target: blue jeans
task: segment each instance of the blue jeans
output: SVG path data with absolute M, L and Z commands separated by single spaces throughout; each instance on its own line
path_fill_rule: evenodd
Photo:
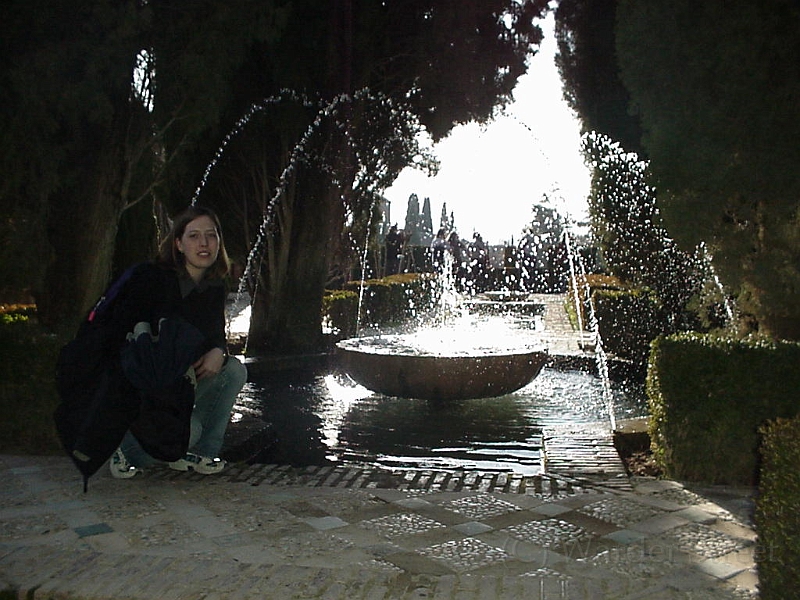
M 191 419 L 191 431 L 189 443 L 189 451 L 202 456 L 213 458 L 219 455 L 235 401 L 247 378 L 247 369 L 237 358 L 230 356 L 221 370 L 217 375 L 199 380 L 195 392 L 195 401 Z M 125 435 L 120 448 L 131 465 L 138 467 L 147 467 L 160 462 L 146 453 L 129 430 Z

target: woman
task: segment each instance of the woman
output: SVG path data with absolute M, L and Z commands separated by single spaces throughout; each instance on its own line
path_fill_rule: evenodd
M 175 218 L 170 233 L 162 243 L 157 261 L 143 265 L 135 271 L 113 309 L 116 334 L 122 339 L 138 322 L 149 322 L 155 332 L 161 318 L 179 317 L 198 329 L 204 336 L 199 358 L 192 364 L 197 381 L 188 450 L 184 458 L 168 464 L 171 468 L 182 471 L 192 470 L 202 474 L 220 473 L 225 467 L 225 461 L 218 457 L 236 397 L 246 381 L 247 372 L 243 364 L 226 352 L 225 317 L 226 288 L 224 279 L 230 266 L 217 216 L 207 208 L 191 206 Z M 129 478 L 158 461 L 146 453 L 130 430 L 110 461 L 111 474 L 116 478 Z

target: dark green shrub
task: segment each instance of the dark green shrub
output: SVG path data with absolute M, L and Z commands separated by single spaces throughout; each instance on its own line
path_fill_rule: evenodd
M 55 363 L 59 351 L 64 342 L 55 336 L 42 332 L 36 323 L 25 321 L 14 321 L 0 324 L 0 411 L 3 416 L 0 420 L 0 453 L 39 454 L 52 454 L 60 452 L 61 448 L 54 428 L 53 413 L 58 403 L 58 398 L 54 383 Z
M 403 285 L 392 281 L 388 278 L 368 280 L 364 282 L 363 296 L 357 288 L 362 282 L 350 282 L 347 287 L 351 289 L 356 288 L 355 292 L 360 296 L 361 302 L 359 321 L 361 325 L 370 325 L 377 326 L 381 324 L 399 322 L 402 318 L 405 301 L 402 297 Z
M 594 273 L 590 273 L 585 275 L 577 273 L 576 277 L 570 277 L 567 295 L 569 309 L 573 314 L 579 311 L 580 321 L 580 325 L 585 331 L 590 329 L 589 313 L 590 313 L 589 299 L 593 297 L 598 290 L 618 290 L 625 289 L 625 286 L 615 277 L 609 275 Z M 578 305 L 577 310 L 575 306 L 576 301 Z M 573 324 L 577 326 L 578 322 Z
M 36 309 L 35 305 L 29 304 L 0 304 L 0 325 L 5 325 L 17 322 L 25 322 L 36 315 Z
M 758 429 L 770 419 L 794 417 L 800 410 L 797 394 L 800 386 L 800 344 L 788 342 L 739 341 L 698 334 L 682 333 L 658 338 L 652 345 L 647 378 L 647 391 L 651 410 L 650 432 L 655 458 L 667 476 L 678 479 L 713 483 L 752 485 L 756 482 L 759 442 Z
M 614 290 L 607 289 L 595 291 L 593 297 L 599 332 L 605 351 L 615 356 L 633 361 L 638 364 L 645 364 L 653 340 L 665 332 L 663 317 L 657 297 L 651 292 L 642 289 L 628 290 Z
M 323 317 L 327 317 L 327 320 L 336 337 L 343 338 L 353 337 L 356 332 L 356 321 L 358 306 L 358 293 L 347 290 L 326 290 L 323 299 L 322 309 L 323 313 Z
M 405 273 L 385 277 L 381 279 L 367 280 L 363 282 L 363 295 L 361 291 L 362 281 L 350 281 L 345 286 L 345 290 L 355 293 L 362 303 L 360 311 L 360 325 L 374 327 L 398 325 L 416 317 L 423 311 L 427 311 L 433 304 L 436 298 L 435 279 L 431 274 Z
M 761 448 L 762 461 L 759 486 L 759 494 L 756 509 L 756 526 L 759 542 L 758 550 L 755 556 L 758 568 L 760 597 L 764 600 L 780 600 L 796 597 L 800 588 L 800 484 L 800 419 L 796 418 L 790 420 L 780 419 L 770 422 L 761 429 L 763 436 Z

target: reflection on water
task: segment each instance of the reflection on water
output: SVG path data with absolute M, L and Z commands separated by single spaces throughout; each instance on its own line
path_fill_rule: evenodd
M 543 430 L 560 424 L 608 422 L 601 380 L 590 373 L 546 368 L 527 387 L 502 397 L 437 403 L 429 401 L 381 396 L 355 384 L 346 375 L 334 373 L 325 375 L 275 373 L 248 384 L 237 402 L 234 429 L 249 426 L 256 430 L 266 422 L 278 439 L 267 447 L 250 447 L 244 456 L 229 448 L 228 458 L 263 463 L 291 464 L 295 466 L 337 464 L 395 468 L 457 469 L 513 472 L 528 475 L 539 474 L 542 469 L 540 450 Z M 625 389 L 619 384 L 612 384 L 617 419 L 646 415 L 646 406 L 641 389 Z

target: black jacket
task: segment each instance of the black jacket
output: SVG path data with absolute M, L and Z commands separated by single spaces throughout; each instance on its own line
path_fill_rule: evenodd
M 225 322 L 224 314 L 226 294 L 224 282 L 217 280 L 203 281 L 197 286 L 184 272 L 181 276 L 173 270 L 151 263 L 144 263 L 136 269 L 112 308 L 113 334 L 110 351 L 121 348 L 127 334 L 141 321 L 149 322 L 153 331 L 157 331 L 159 319 L 180 317 L 198 329 L 205 337 L 201 354 L 215 347 L 226 349 Z
M 83 324 L 76 338 L 61 350 L 57 371 L 57 382 L 61 400 L 55 414 L 56 426 L 65 449 L 84 477 L 84 484 L 111 455 L 119 445 L 126 431 L 131 430 L 150 455 L 163 460 L 176 460 L 184 455 L 188 446 L 189 424 L 195 389 L 183 374 L 195 360 L 214 347 L 225 348 L 224 308 L 226 292 L 222 282 L 202 282 L 198 287 L 187 277 L 180 277 L 176 271 L 148 262 L 136 267 L 102 318 Z M 127 335 L 140 322 L 148 322 L 155 333 L 163 319 L 174 326 L 170 343 L 180 348 L 183 362 L 170 362 L 169 368 L 176 378 L 161 387 L 144 389 L 140 381 L 133 382 L 124 375 L 121 358 Z M 159 352 L 169 352 L 169 348 L 161 347 Z M 163 356 L 155 362 L 164 365 Z M 146 354 L 139 353 L 138 358 L 147 358 Z

